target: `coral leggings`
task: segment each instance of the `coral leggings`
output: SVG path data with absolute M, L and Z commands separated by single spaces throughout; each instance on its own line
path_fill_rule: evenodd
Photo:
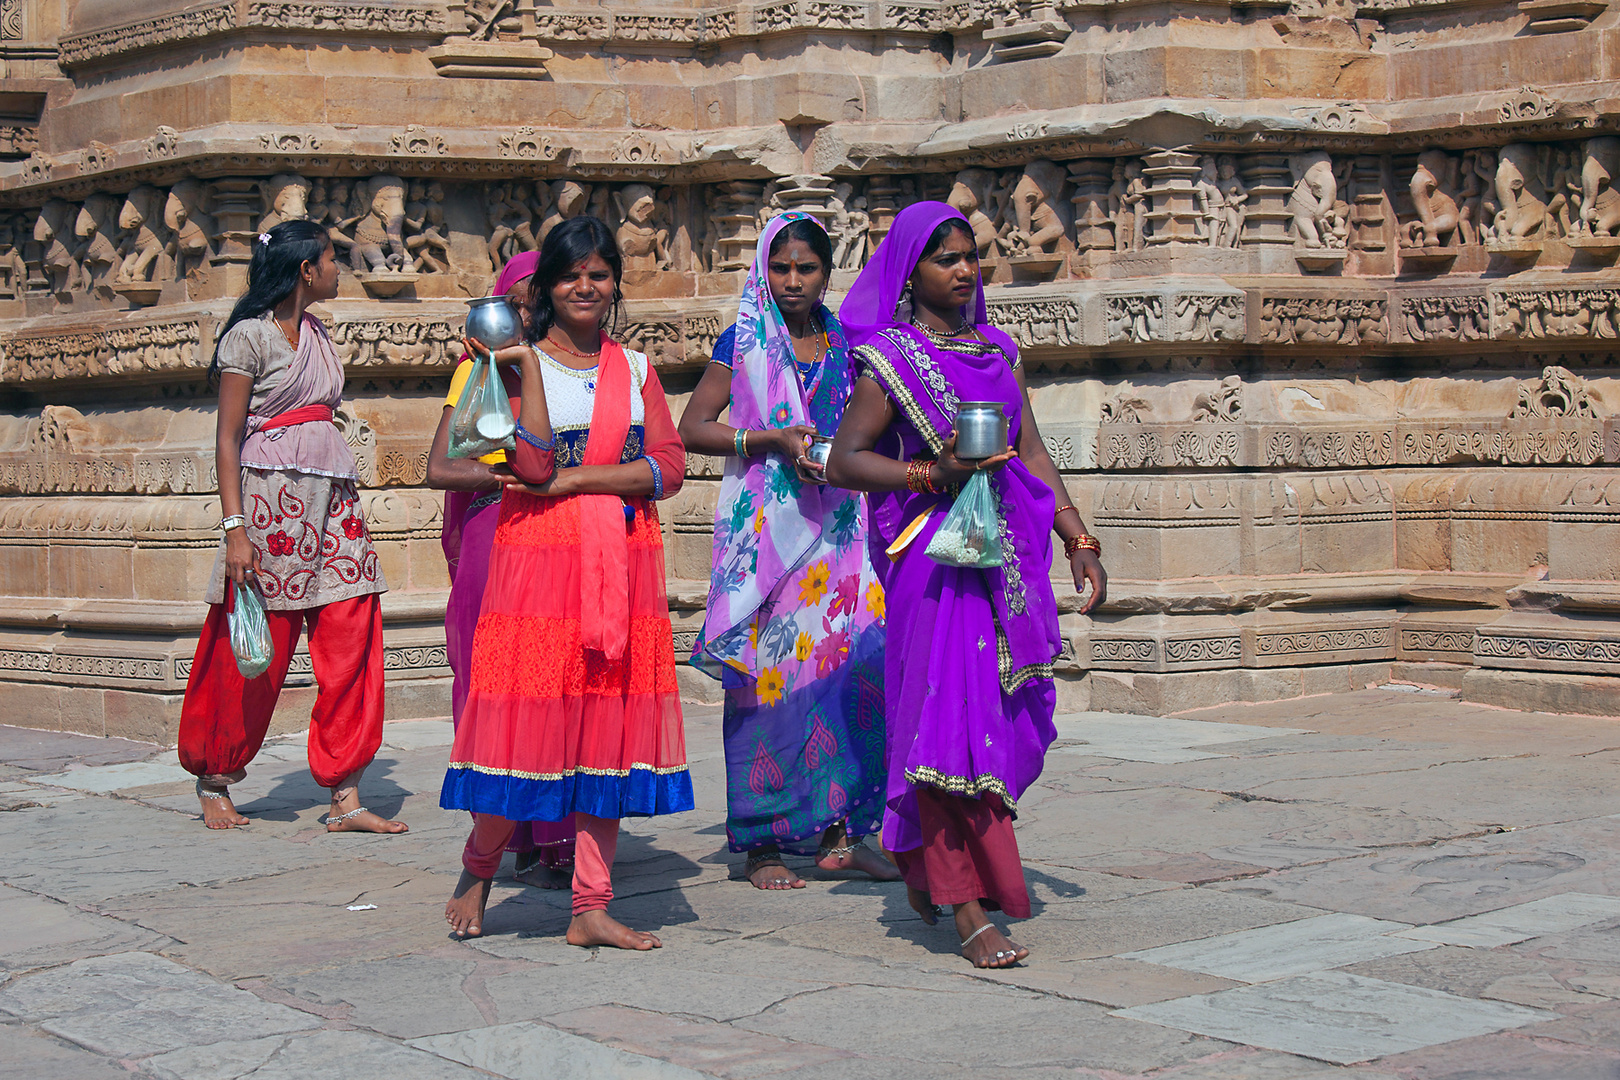
M 573 877 L 572 911 L 575 915 L 606 908 L 612 899 L 611 868 L 615 858 L 619 821 L 577 812 L 573 815 L 577 831 Z M 474 825 L 464 849 L 462 866 L 474 876 L 483 879 L 493 878 L 499 866 L 503 852 L 516 826 L 515 822 L 499 816 L 473 813 Z

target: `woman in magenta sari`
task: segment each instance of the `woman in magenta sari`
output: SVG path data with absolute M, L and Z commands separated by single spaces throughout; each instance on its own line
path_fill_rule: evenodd
M 448 457 L 449 421 L 473 370 L 473 361 L 464 354 L 456 369 L 429 456 L 427 475 L 428 487 L 446 490 L 441 538 L 451 582 L 446 614 L 447 659 L 452 671 L 452 722 L 458 725 L 467 697 L 474 635 L 489 574 L 489 565 L 504 483 L 514 479 L 503 450 L 473 460 Z M 572 818 L 556 822 L 519 822 L 506 849 L 515 852 L 518 879 L 546 889 L 569 888 L 576 834 Z M 521 312 L 528 308 L 531 282 L 539 262 L 539 252 L 527 250 L 510 259 L 499 276 L 492 295 L 507 295 Z M 515 367 L 498 368 L 516 416 L 520 405 L 520 384 Z
M 1039 775 L 1055 731 L 1052 663 L 1062 647 L 1050 574 L 1053 531 L 1062 538 L 1077 590 L 1093 590 L 1082 610 L 1091 611 L 1106 594 L 1098 542 L 1087 533 L 1039 436 L 1015 343 L 988 323 L 973 234 L 966 220 L 947 203 L 921 202 L 903 209 L 839 311 L 860 372 L 826 469 L 831 484 L 870 492 L 870 544 L 888 601 L 885 692 L 889 772 L 882 840 L 902 869 L 912 906 L 931 924 L 938 904 L 952 904 L 964 955 L 977 967 L 1005 967 L 1028 955 L 985 914 L 988 909 L 1027 919 L 1031 909 L 1012 826 L 1018 800 Z M 977 570 L 938 563 L 925 552 L 959 486 L 978 470 L 989 471 L 1000 514 L 1002 566 Z M 957 457 L 954 417 L 964 401 L 1001 403 L 1009 418 L 1010 449 L 980 462 Z

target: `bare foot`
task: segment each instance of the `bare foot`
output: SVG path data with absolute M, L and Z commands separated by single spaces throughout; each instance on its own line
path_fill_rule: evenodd
M 980 905 L 976 902 L 956 906 L 956 927 L 962 939 L 962 953 L 978 969 L 1010 967 L 1030 955 L 1028 950 L 1011 941 L 1002 931 L 991 923 Z
M 751 851 L 745 865 L 745 874 L 755 887 L 762 890 L 783 890 L 805 888 L 805 882 L 782 862 L 778 851 L 773 847 L 761 848 Z
M 563 890 L 572 888 L 572 868 L 558 868 L 535 864 L 524 869 L 514 875 L 516 880 L 530 886 L 550 890 Z
M 408 831 L 408 827 L 404 822 L 385 819 L 363 807 L 356 807 L 341 811 L 339 802 L 333 801 L 325 827 L 329 833 L 348 832 L 362 832 L 386 834 L 400 834 Z
M 197 789 L 204 824 L 207 828 L 218 830 L 230 829 L 249 824 L 249 820 L 237 811 L 226 790 L 209 788 L 199 783 Z
M 632 930 L 608 916 L 605 910 L 597 909 L 574 916 L 566 932 L 565 939 L 569 944 L 581 947 L 605 946 L 638 951 L 644 951 L 662 947 L 661 941 L 651 933 Z
M 932 903 L 929 893 L 908 886 L 907 891 L 908 904 L 917 912 L 924 923 L 929 926 L 936 926 L 939 916 L 943 913 L 941 909 Z
M 464 869 L 451 899 L 446 905 L 445 916 L 454 937 L 459 940 L 482 937 L 482 924 L 491 884 L 491 880 L 479 878 Z
M 876 880 L 883 881 L 895 881 L 901 878 L 900 870 L 880 853 L 858 842 L 844 844 L 832 849 L 824 847 L 817 859 L 817 867 L 827 871 L 851 871 L 863 873 Z

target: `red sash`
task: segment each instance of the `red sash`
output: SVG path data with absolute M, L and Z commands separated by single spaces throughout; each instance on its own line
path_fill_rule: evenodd
M 334 417 L 333 408 L 324 404 L 313 404 L 291 410 L 263 420 L 257 429 L 262 432 L 278 428 L 314 422 L 332 422 Z
M 584 647 L 602 652 L 608 659 L 620 659 L 627 644 L 630 617 L 628 591 L 628 551 L 624 501 L 618 494 L 585 494 L 579 496 L 581 519 L 581 630 Z M 630 427 L 632 382 L 629 361 L 621 345 L 604 336 L 597 374 L 597 384 L 583 466 L 619 464 Z

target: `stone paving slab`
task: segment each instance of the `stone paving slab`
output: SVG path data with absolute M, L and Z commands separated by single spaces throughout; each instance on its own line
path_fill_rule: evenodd
M 1123 958 L 1208 974 L 1239 982 L 1258 983 L 1340 967 L 1352 963 L 1433 948 L 1434 942 L 1402 940 L 1399 933 L 1412 929 L 1403 924 L 1338 913 L 1332 913 L 1266 927 L 1123 954 Z
M 227 1034 L 236 1039 L 305 1030 L 320 1026 L 317 1018 L 290 1008 L 264 1001 L 249 992 L 227 987 L 180 964 L 143 952 L 131 952 L 78 961 L 61 968 L 22 977 L 0 989 L 0 1010 L 40 1025 L 40 1029 L 97 1052 L 120 1058 L 165 1052 L 222 1041 Z
M 569 896 L 498 878 L 481 941 L 452 942 L 441 919 L 468 821 L 436 806 L 450 729 L 443 720 L 390 724 L 365 788 L 367 802 L 411 823 L 404 837 L 328 836 L 319 822 L 327 797 L 308 775 L 302 738 L 271 740 L 237 791 L 254 824 L 240 832 L 206 833 L 169 749 L 65 735 L 22 747 L 0 729 L 0 809 L 1 894 L 0 1002 L 0 1077 L 238 1077 L 531 1075 L 536 1062 L 586 1075 L 714 1076 L 727 1080 L 1389 1080 L 1548 1080 L 1620 1075 L 1620 939 L 1611 913 L 1620 885 L 1620 808 L 1608 794 L 1620 733 L 1617 722 L 1508 713 L 1433 697 L 1375 692 L 1160 717 L 1065 718 L 1065 732 L 1098 739 L 1058 751 L 1022 803 L 1018 831 L 1034 916 L 1006 925 L 1032 956 L 1009 971 L 974 971 L 963 962 L 950 922 L 925 927 L 898 886 L 824 874 L 791 857 L 808 887 L 785 894 L 753 890 L 725 846 L 719 709 L 688 710 L 697 811 L 624 824 L 614 912 L 661 935 L 666 949 L 643 955 L 566 946 Z M 1306 1020 L 1321 1008 L 1341 1010 L 1349 1039 L 1360 1016 L 1384 1042 L 1369 1065 L 1328 1065 Z M 1467 781 L 1513 789 L 1525 826 L 1477 821 L 1478 794 L 1401 796 L 1450 770 L 1489 768 Z M 1412 1040 L 1458 1015 L 1475 1024 L 1440 1044 Z M 1142 1023 L 1134 1010 L 1163 1010 L 1188 1024 Z M 1428 939 L 1469 934 L 1471 948 Z M 244 1025 L 217 1003 L 243 1006 Z
M 703 1074 L 682 1066 L 615 1048 L 541 1024 L 526 1021 L 416 1040 L 412 1045 L 441 1056 L 515 1080 L 702 1080 Z
M 413 1080 L 473 1080 L 483 1074 L 449 1059 L 358 1031 L 320 1031 L 304 1035 L 229 1041 L 175 1051 L 148 1059 L 144 1068 L 161 1080 L 301 1080 L 322 1077 L 374 1078 L 397 1077 Z
M 1340 972 L 1322 972 L 1212 994 L 1129 1008 L 1116 1015 L 1241 1043 L 1276 1049 L 1339 1064 L 1351 1064 L 1454 1040 L 1518 1027 L 1552 1018 L 1546 1011 L 1479 1001 L 1437 991 L 1404 986 Z
M 1395 935 L 1425 941 L 1479 948 L 1493 948 L 1600 922 L 1620 920 L 1620 898 L 1577 893 L 1565 893 L 1436 925 L 1415 927 L 1399 931 Z

